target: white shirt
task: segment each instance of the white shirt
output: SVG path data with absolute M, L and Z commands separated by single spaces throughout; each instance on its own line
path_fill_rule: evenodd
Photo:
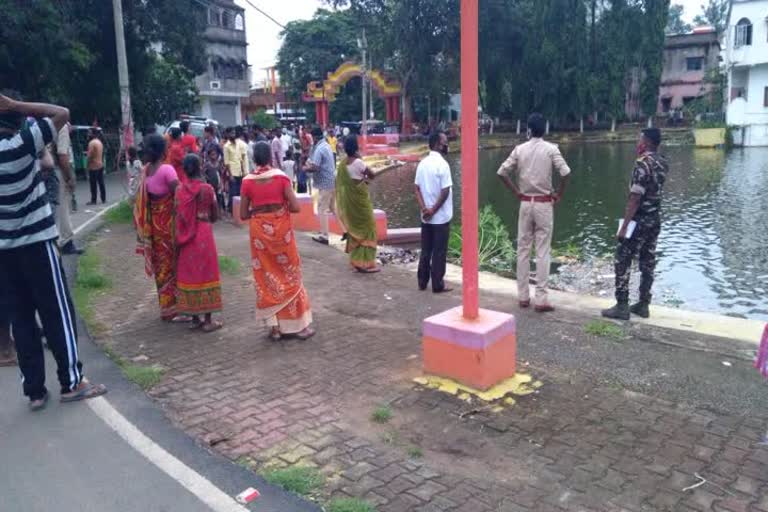
M 280 138 L 281 141 L 283 154 L 285 154 L 291 146 L 292 138 L 289 134 L 285 133 L 287 134 L 283 134 Z
M 430 151 L 429 155 L 420 162 L 417 168 L 415 180 L 415 184 L 419 187 L 426 207 L 430 208 L 434 206 L 437 202 L 442 190 L 453 186 L 449 164 L 439 152 L 434 151 Z M 453 213 L 452 190 L 451 188 L 447 199 L 441 208 L 428 220 L 421 219 L 424 222 L 430 224 L 446 224 L 452 220 Z

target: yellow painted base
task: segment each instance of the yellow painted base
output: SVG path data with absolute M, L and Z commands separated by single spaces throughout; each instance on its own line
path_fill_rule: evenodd
M 534 381 L 530 375 L 518 373 L 513 377 L 505 380 L 485 391 L 478 390 L 446 378 L 431 376 L 418 377 L 414 379 L 417 384 L 456 396 L 467 402 L 471 397 L 475 397 L 485 402 L 491 402 L 504 399 L 504 405 L 514 405 L 515 400 L 507 395 L 523 396 L 532 394 L 544 384 L 540 381 Z

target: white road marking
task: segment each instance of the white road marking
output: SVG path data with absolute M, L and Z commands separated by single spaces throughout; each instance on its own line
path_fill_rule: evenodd
M 73 230 L 73 235 L 77 235 L 83 231 L 87 226 L 104 216 L 108 211 L 117 206 L 122 202 L 122 198 L 119 202 L 114 203 L 100 211 L 95 215 L 84 222 Z
M 215 512 L 247 512 L 249 511 L 205 478 L 168 452 L 145 435 L 122 415 L 103 397 L 98 397 L 87 401 L 88 405 L 98 417 L 102 420 L 132 447 L 157 467 L 194 495 Z

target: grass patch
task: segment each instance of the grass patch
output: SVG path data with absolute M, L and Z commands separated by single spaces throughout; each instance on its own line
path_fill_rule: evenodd
M 93 302 L 94 297 L 113 286 L 110 279 L 101 273 L 101 259 L 98 253 L 89 248 L 78 260 L 77 275 L 74 285 L 71 290 L 76 309 L 85 322 L 91 332 L 94 333 L 101 330 L 101 326 L 97 324 L 94 317 Z
M 163 379 L 164 369 L 154 366 L 142 366 L 130 364 L 126 364 L 120 367 L 127 379 L 133 382 L 146 391 L 159 383 Z
M 105 217 L 105 221 L 109 224 L 131 224 L 133 221 L 133 206 L 127 201 L 122 201 L 106 212 Z
M 288 468 L 267 470 L 263 475 L 264 479 L 269 483 L 280 487 L 287 491 L 303 496 L 307 496 L 321 489 L 324 484 L 324 477 L 314 468 L 296 466 Z
M 496 214 L 491 206 L 487 205 L 480 212 L 478 223 L 478 233 L 479 241 L 478 262 L 480 269 L 507 275 L 516 267 L 516 251 L 504 221 Z M 463 239 L 460 225 L 454 224 L 451 228 L 449 241 L 448 258 L 450 262 L 461 265 Z
M 624 333 L 622 329 L 614 324 L 603 320 L 594 320 L 587 323 L 584 328 L 585 333 L 593 336 L 617 340 L 621 340 L 624 337 Z
M 221 255 L 218 258 L 219 265 L 221 272 L 222 272 L 228 275 L 238 275 L 240 271 L 240 264 L 239 260 L 229 256 Z
M 370 504 L 362 500 L 354 498 L 338 498 L 333 500 L 328 504 L 327 511 L 330 512 L 375 512 L 375 508 Z
M 371 416 L 371 420 L 376 423 L 383 424 L 388 423 L 391 419 L 393 415 L 391 408 L 387 405 L 382 405 L 373 410 Z
M 389 430 L 381 434 L 380 438 L 385 444 L 394 445 L 398 444 L 400 440 L 400 436 L 398 431 L 394 430 Z
M 420 447 L 416 446 L 412 446 L 408 448 L 407 453 L 410 458 L 422 458 L 423 456 L 423 451 Z
M 109 345 L 102 347 L 105 353 L 121 370 L 127 379 L 136 384 L 145 391 L 155 386 L 162 380 L 165 369 L 155 366 L 142 366 L 133 364 L 127 361 L 115 352 L 113 348 Z

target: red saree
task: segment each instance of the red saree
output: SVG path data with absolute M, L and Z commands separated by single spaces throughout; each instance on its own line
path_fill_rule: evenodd
M 177 188 L 176 195 L 176 240 L 178 249 L 177 270 L 177 310 L 179 314 L 196 315 L 218 312 L 222 310 L 221 284 L 217 252 L 211 220 L 211 212 L 217 205 L 214 189 L 208 184 L 192 179 Z
M 269 327 L 278 327 L 282 334 L 295 334 L 301 332 L 313 322 L 309 299 L 302 281 L 301 263 L 293 232 L 290 215 L 286 207 L 274 212 L 254 213 L 250 220 L 250 240 L 253 273 L 257 299 L 256 318 Z M 260 196 L 259 186 L 269 186 L 273 178 L 285 175 L 280 170 L 269 170 L 263 173 L 249 175 L 243 179 L 243 195 L 247 194 L 252 201 Z
M 147 169 L 146 165 L 143 170 L 134 208 L 134 222 L 137 232 L 137 254 L 143 255 L 145 259 L 145 271 L 148 277 L 154 277 L 157 289 L 161 316 L 164 320 L 171 320 L 177 315 L 176 304 L 176 250 L 174 240 L 174 197 L 172 193 L 162 197 L 150 198 L 145 182 Z

